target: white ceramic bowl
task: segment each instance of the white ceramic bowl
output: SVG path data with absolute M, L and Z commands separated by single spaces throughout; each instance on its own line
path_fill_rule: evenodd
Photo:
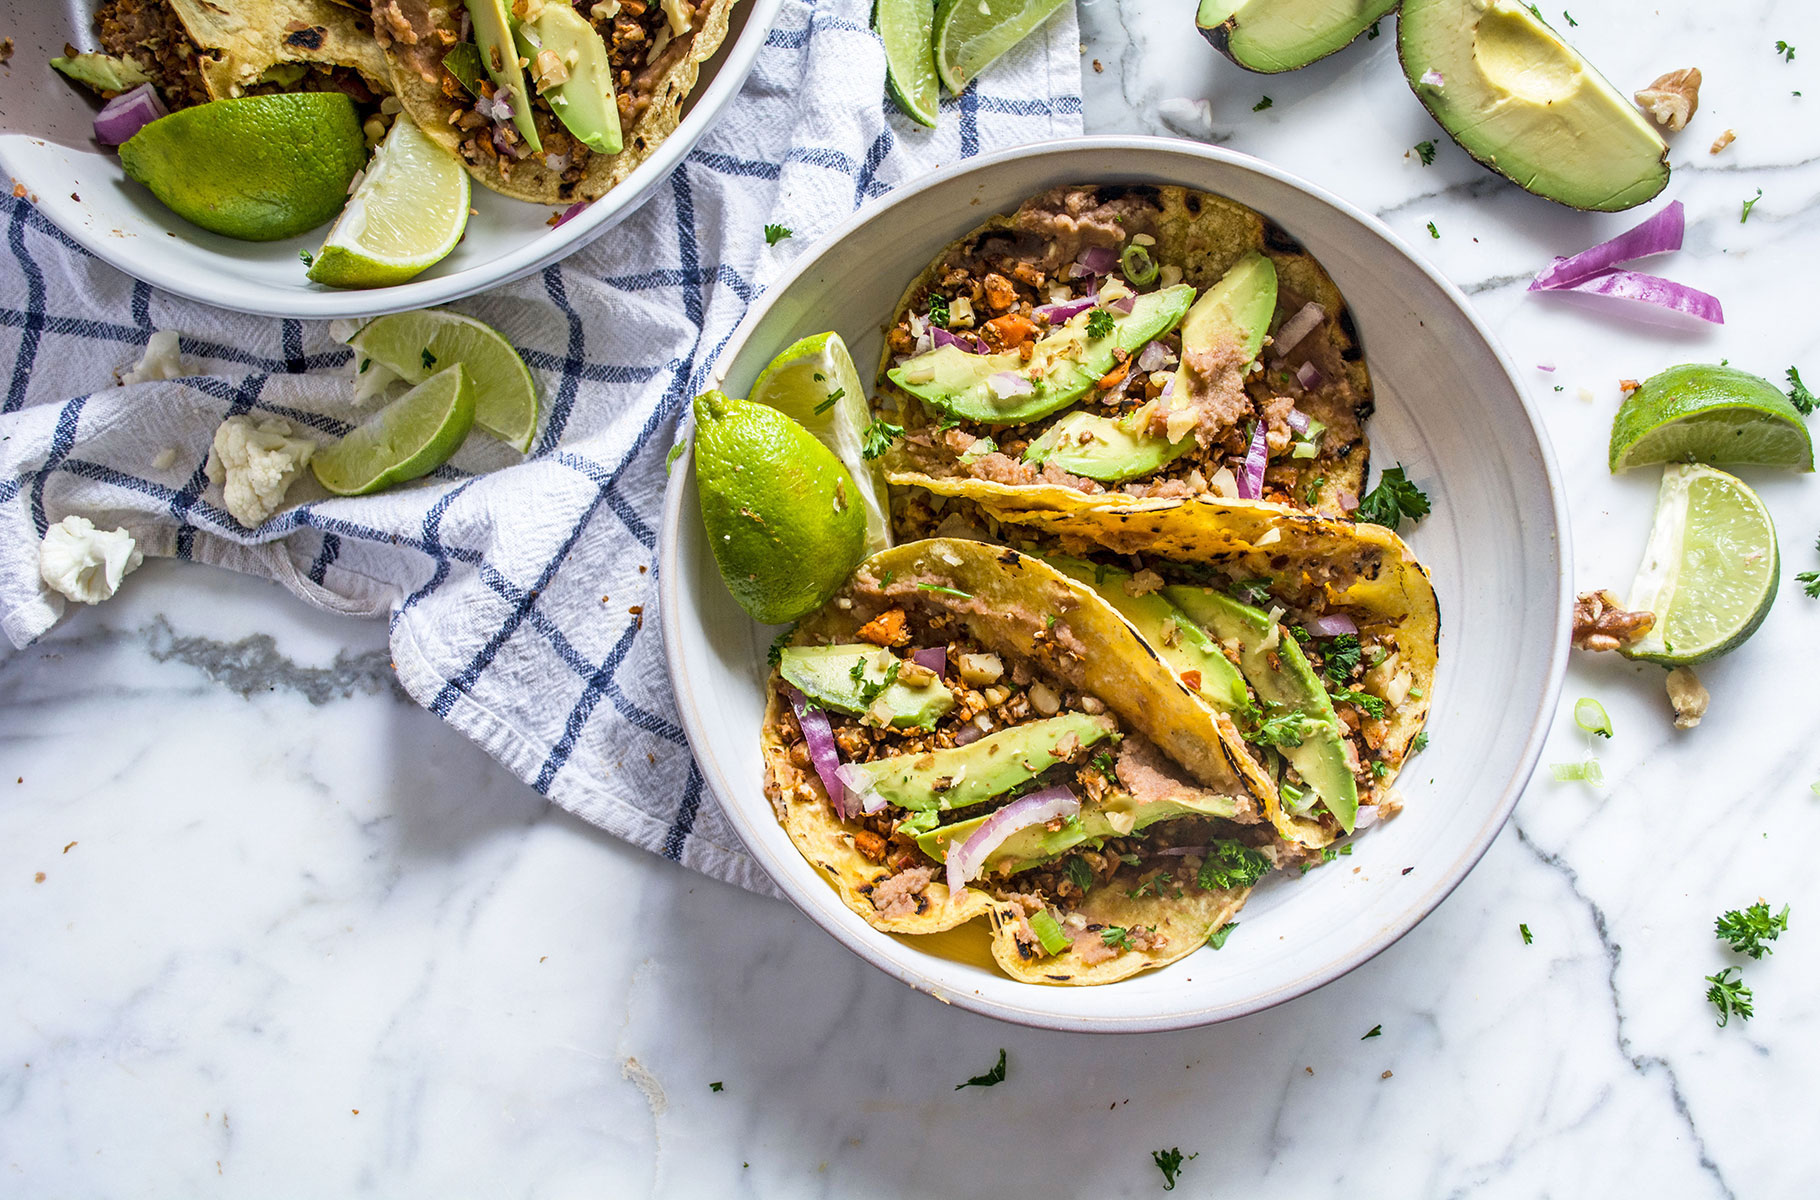
M 759 738 L 767 649 L 775 630 L 752 623 L 721 584 L 701 525 L 694 477 L 682 459 L 668 486 L 661 544 L 661 624 L 682 721 L 706 779 L 752 853 L 796 905 L 854 952 L 912 986 L 966 1008 L 1021 1023 L 1083 1032 L 1156 1030 L 1218 1022 L 1278 1004 L 1335 979 L 1391 945 L 1439 904 L 1477 862 L 1507 818 L 1534 767 L 1566 667 L 1570 606 L 1568 527 L 1550 450 L 1509 364 L 1462 294 L 1409 251 L 1378 220 L 1266 163 L 1227 151 L 1156 138 L 1088 138 L 1029 147 L 969 162 L 892 193 L 831 235 L 752 309 L 719 360 L 722 387 L 741 396 L 774 352 L 800 336 L 832 328 L 846 338 L 864 372 L 879 360 L 882 330 L 903 287 L 944 245 L 985 219 L 1054 184 L 1143 180 L 1180 184 L 1229 196 L 1275 219 L 1323 263 L 1351 305 L 1375 384 L 1378 410 L 1369 427 L 1377 465 L 1403 463 L 1433 499 L 1433 512 L 1406 535 L 1434 576 L 1444 619 L 1429 746 L 1403 772 L 1404 815 L 1360 836 L 1344 867 L 1266 881 L 1241 913 L 1241 928 L 1219 952 L 1202 950 L 1169 967 L 1106 987 L 1035 987 L 919 950 L 915 940 L 878 933 L 851 912 L 792 846 L 762 794 Z
M 446 303 L 539 270 L 588 244 L 628 216 L 679 163 L 744 84 L 782 0 L 742 0 L 734 7 L 727 39 L 703 69 L 678 128 L 625 181 L 558 229 L 547 224 L 553 208 L 505 198 L 475 183 L 471 216 L 464 239 L 446 259 L 407 284 L 381 289 L 341 290 L 322 287 L 306 280 L 297 252 L 319 248 L 324 229 L 281 242 L 239 242 L 196 228 L 170 212 L 144 188 L 126 179 L 116 155 L 96 149 L 77 150 L 17 133 L 0 135 L 0 169 L 27 188 L 41 212 L 84 248 L 120 270 L 170 292 L 222 307 L 271 316 L 317 318 L 368 316 Z M 67 42 L 93 47 L 89 23 L 95 0 L 0 0 L 4 32 L 16 42 L 16 51 L 0 84 L 0 129 L 58 129 L 70 142 L 86 136 L 94 105 L 45 64 Z

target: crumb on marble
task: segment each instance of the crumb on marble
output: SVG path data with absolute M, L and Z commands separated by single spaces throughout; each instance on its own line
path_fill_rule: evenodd
M 1103 63 L 1097 58 L 1092 61 L 1092 67 L 1095 73 L 1103 73 L 1104 69 Z
M 1699 725 L 1707 710 L 1710 700 L 1710 694 L 1693 670 L 1687 667 L 1678 667 L 1668 673 L 1666 681 L 1667 692 L 1675 713 L 1674 724 L 1677 729 L 1690 729 Z
M 1391 1078 L 1394 1073 L 1390 1070 L 1386 1070 L 1381 1073 L 1380 1080 L 1386 1080 Z
M 1709 154 L 1714 155 L 1718 154 L 1733 142 L 1736 136 L 1734 131 L 1728 128 L 1715 139 L 1709 150 Z
M 41 871 L 35 874 L 33 882 L 41 884 L 46 881 L 46 874 Z
M 72 841 L 63 848 L 62 853 L 66 854 L 78 844 L 76 841 Z

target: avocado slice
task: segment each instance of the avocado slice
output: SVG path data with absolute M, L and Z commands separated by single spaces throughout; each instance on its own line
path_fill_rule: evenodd
M 1346 832 L 1353 832 L 1358 806 L 1357 785 L 1346 759 L 1343 733 L 1330 697 L 1294 637 L 1283 637 L 1268 651 L 1263 645 L 1276 623 L 1264 612 L 1211 588 L 1179 585 L 1163 588 L 1164 595 L 1222 640 L 1237 639 L 1242 669 L 1261 701 L 1275 709 L 1296 711 L 1304 717 L 1302 744 L 1278 750 L 1294 766 Z
M 549 3 L 514 31 L 521 55 L 533 63 L 532 78 L 537 78 L 536 64 L 541 50 L 556 54 L 568 76 L 564 80 L 546 86 L 539 84 L 539 93 L 568 131 L 595 152 L 608 155 L 620 153 L 623 148 L 620 116 L 615 97 L 612 68 L 605 42 L 584 17 L 568 4 Z
M 535 125 L 531 102 L 512 31 L 512 24 L 503 0 L 464 0 L 483 66 L 496 87 L 507 92 L 513 113 L 512 121 L 531 152 L 542 151 L 541 141 Z
M 1202 681 L 1197 692 L 1218 710 L 1228 713 L 1250 702 L 1244 679 L 1201 623 L 1166 596 L 1167 590 L 1134 596 L 1124 588 L 1132 573 L 1079 559 L 1057 555 L 1044 558 L 1050 566 L 1094 590 L 1136 627 L 1146 643 L 1177 673 L 1198 672 Z M 1175 636 L 1165 641 L 1166 622 L 1175 623 Z
M 1519 0 L 1404 0 L 1399 21 L 1398 50 L 1409 86 L 1451 137 L 1478 162 L 1538 195 L 1577 209 L 1620 212 L 1657 196 L 1669 180 L 1668 147 L 1647 117 Z
M 1089 338 L 1082 324 L 1071 322 L 1038 339 L 1028 364 L 1016 353 L 972 354 L 952 345 L 937 347 L 888 370 L 887 377 L 903 390 L 948 416 L 989 424 L 1014 425 L 1039 420 L 1075 402 L 1115 365 L 1115 349 L 1134 353 L 1150 341 L 1173 330 L 1190 308 L 1195 290 L 1191 285 L 1181 284 L 1136 296 L 1130 313 L 1115 318 L 1112 331 L 1101 338 Z M 987 385 L 992 376 L 1009 371 L 1035 382 L 1029 394 L 997 397 Z
M 51 58 L 49 65 L 69 78 L 98 92 L 118 93 L 152 81 L 136 60 L 131 57 L 118 57 L 100 53 L 86 52 L 64 57 Z
M 1062 760 L 1055 752 L 1058 743 L 1072 733 L 1084 747 L 1114 736 L 1115 724 L 1111 717 L 1069 713 L 1016 726 L 986 736 L 966 746 L 884 758 L 854 765 L 871 789 L 893 805 L 930 814 L 985 802 L 1025 783 Z
M 1163 398 L 1159 397 L 1124 417 L 1107 417 L 1083 411 L 1069 414 L 1032 443 L 1024 456 L 1026 462 L 1050 462 L 1071 473 L 1103 482 L 1120 482 L 1154 473 L 1195 445 L 1190 433 L 1172 442 L 1165 437 L 1143 432 Z M 1181 336 L 1185 358 L 1190 349 L 1210 349 L 1228 341 L 1238 341 L 1250 361 L 1258 357 L 1276 307 L 1277 279 L 1274 263 L 1259 251 L 1244 254 L 1217 283 L 1204 292 L 1181 321 Z M 1186 398 L 1185 360 L 1175 379 L 1175 393 Z
M 955 705 L 952 695 L 939 678 L 918 687 L 894 679 L 868 703 L 863 690 L 886 684 L 894 656 L 869 643 L 786 648 L 780 654 L 779 671 L 783 678 L 822 706 L 857 715 L 876 709 L 880 714 L 889 714 L 889 724 L 898 729 L 919 730 L 931 728 Z M 857 665 L 861 672 L 856 678 L 853 672 Z
M 1278 73 L 1302 68 L 1345 47 L 1397 6 L 1398 0 L 1200 0 L 1196 23 L 1203 37 L 1236 65 L 1257 73 Z
M 1140 802 L 1121 790 L 1108 791 L 1099 805 L 1084 805 L 1078 816 L 1054 832 L 1039 824 L 1016 831 L 993 852 L 990 860 L 996 864 L 1011 858 L 1013 873 L 1040 866 L 1085 843 L 1099 844 L 1109 837 L 1127 836 L 1165 819 L 1193 815 L 1232 818 L 1237 814 L 1240 802 L 1232 797 L 1204 794 Z M 922 851 L 937 861 L 945 861 L 948 845 L 965 840 L 992 816 L 988 814 L 918 834 L 916 839 Z

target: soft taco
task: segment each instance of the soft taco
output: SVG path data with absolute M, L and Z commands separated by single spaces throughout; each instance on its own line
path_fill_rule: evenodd
M 904 429 L 882 461 L 889 481 L 1008 510 L 1225 496 L 1338 515 L 1356 504 L 1370 451 L 1362 423 L 1372 410 L 1371 382 L 1345 301 L 1320 265 L 1270 219 L 1228 198 L 1175 186 L 1121 185 L 1060 187 L 1036 196 L 953 244 L 904 292 L 888 329 L 877 397 L 885 418 Z
M 375 105 L 391 91 L 391 72 L 366 16 L 328 0 L 107 0 L 96 10 L 94 25 L 105 54 L 75 55 L 60 61 L 60 69 L 108 95 L 148 81 L 153 84 L 168 107 L 175 109 L 220 99 L 282 91 L 343 91 L 361 106 Z
M 1274 866 L 1318 861 L 1318 853 L 1279 837 L 1235 761 L 1230 719 L 1197 699 L 1110 605 L 1051 567 L 1005 546 L 932 538 L 883 551 L 862 563 L 843 592 L 800 624 L 777 651 L 762 739 L 768 796 L 796 848 L 829 880 L 852 910 L 880 930 L 901 934 L 935 934 L 986 917 L 992 956 L 1005 973 L 1027 982 L 1069 985 L 1108 983 L 1189 955 L 1230 922 L 1254 884 Z
M 406 110 L 426 133 L 460 156 L 477 181 L 502 194 L 538 203 L 561 204 L 596 199 L 622 180 L 674 130 L 703 63 L 725 40 L 733 0 L 409 0 L 375 0 L 372 11 L 379 43 L 391 60 L 394 86 Z

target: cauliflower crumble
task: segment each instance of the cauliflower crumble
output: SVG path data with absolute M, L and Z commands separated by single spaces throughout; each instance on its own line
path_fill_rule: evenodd
M 48 586 L 72 600 L 92 605 L 114 596 L 125 576 L 142 564 L 143 556 L 131 535 L 123 529 L 98 530 L 89 519 L 79 515 L 70 515 L 48 529 L 41 543 L 39 557 L 40 575 Z
M 217 429 L 204 470 L 211 482 L 222 486 L 226 509 L 242 526 L 256 528 L 283 504 L 286 492 L 304 470 L 316 446 L 306 438 L 294 436 L 291 425 L 280 418 L 230 417 Z

